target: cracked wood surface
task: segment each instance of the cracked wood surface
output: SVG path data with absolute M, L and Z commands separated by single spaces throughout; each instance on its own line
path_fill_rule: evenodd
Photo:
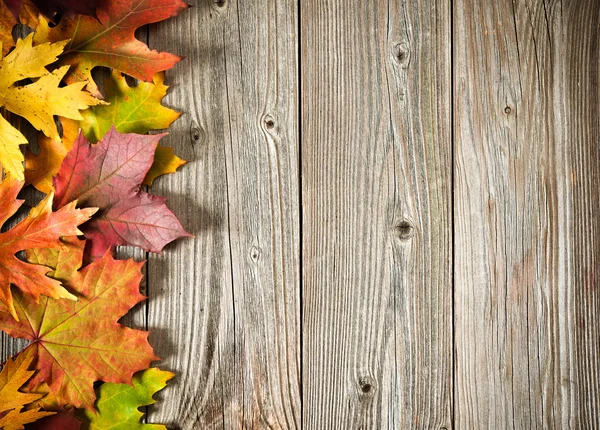
M 177 173 L 157 180 L 152 192 L 168 197 L 168 205 L 196 237 L 170 244 L 161 257 L 121 248 L 120 257 L 149 258 L 143 287 L 150 300 L 123 319 L 125 324 L 154 331 L 149 339 L 162 361 L 155 364 L 178 374 L 150 409 L 149 422 L 163 422 L 173 429 L 593 429 L 600 428 L 599 250 L 600 128 L 600 10 L 596 0 L 419 0 L 364 2 L 304 0 L 192 0 L 193 9 L 138 34 L 154 49 L 185 55 L 186 59 L 167 74 L 168 106 L 186 112 L 162 142 L 190 162 Z M 24 343 L 2 336 L 2 360 L 20 350 Z

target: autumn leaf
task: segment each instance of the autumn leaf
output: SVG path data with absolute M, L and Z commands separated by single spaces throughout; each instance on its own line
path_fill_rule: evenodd
M 40 42 L 55 42 L 66 39 L 71 40 L 57 64 L 73 66 L 65 77 L 67 83 L 86 82 L 88 90 L 97 96 L 101 95 L 91 76 L 91 70 L 97 66 L 105 66 L 147 82 L 151 82 L 155 73 L 172 68 L 182 58 L 169 53 L 151 51 L 146 44 L 136 39 L 134 34 L 136 29 L 147 24 L 158 22 L 174 16 L 182 10 L 190 7 L 181 0 L 107 0 L 105 4 L 98 9 L 99 20 L 91 17 L 79 16 L 72 18 L 63 18 L 56 27 L 50 27 L 47 21 L 42 20 L 36 30 L 35 41 Z
M 96 16 L 96 11 L 99 1 L 100 0 L 32 0 L 41 13 L 52 19 L 57 14 L 72 16 L 79 14 L 92 16 Z M 4 0 L 5 5 L 15 18 L 19 17 L 23 8 L 27 6 L 28 0 Z
M 159 104 L 166 94 L 167 88 L 163 83 L 164 77 L 162 73 L 155 75 L 153 83 L 140 82 L 136 87 L 130 87 L 120 72 L 113 72 L 112 77 L 106 79 L 104 85 L 106 100 L 111 104 L 92 107 L 82 112 L 83 120 L 79 123 L 85 136 L 90 142 L 95 143 L 103 137 L 113 124 L 118 132 L 144 134 L 151 130 L 165 129 L 182 114 Z M 47 194 L 52 188 L 52 177 L 57 173 L 63 159 L 72 146 L 79 133 L 77 122 L 64 118 L 60 118 L 63 128 L 62 139 L 57 141 L 39 134 L 38 141 L 40 151 L 39 155 L 35 155 L 28 149 L 25 154 L 25 178 L 27 183 L 35 186 L 39 190 Z M 174 155 L 172 148 L 157 145 L 153 163 L 143 183 L 150 186 L 155 178 L 164 174 L 172 173 L 187 162 Z
M 73 416 L 73 411 L 66 411 L 60 410 L 56 414 L 41 419 L 32 424 L 26 426 L 25 430 L 81 430 L 81 422 Z
M 4 57 L 0 65 L 0 106 L 27 119 L 34 127 L 53 139 L 60 139 L 53 115 L 57 115 L 78 120 L 82 119 L 79 111 L 93 105 L 103 103 L 82 90 L 84 83 L 58 87 L 69 66 L 60 67 L 51 73 L 45 67 L 55 61 L 67 42 L 47 43 L 36 46 L 32 45 L 33 38 L 30 34 L 26 39 L 17 41 L 15 49 Z M 0 163 L 9 172 L 19 179 L 23 179 L 23 156 L 18 146 L 27 142 L 23 135 L 2 117 L 0 121 Z M 35 82 L 22 86 L 14 86 L 17 82 L 29 78 L 38 78 Z
M 141 420 L 145 414 L 139 410 L 140 407 L 154 404 L 153 395 L 165 387 L 167 381 L 174 377 L 173 373 L 155 368 L 150 368 L 133 376 L 132 385 L 107 383 L 100 386 L 98 390 L 98 399 L 96 405 L 97 413 L 87 410 L 83 413 L 89 422 L 83 424 L 85 429 L 101 430 L 105 429 L 120 430 L 166 430 L 165 425 L 149 424 L 143 424 Z
M 188 162 L 180 158 L 175 155 L 172 148 L 158 145 L 155 154 L 153 163 L 144 180 L 143 185 L 152 186 L 153 182 L 157 177 L 170 173 L 175 173 L 179 167 L 180 167 Z
M 79 134 L 79 126 L 77 121 L 60 117 L 63 132 L 61 140 L 55 140 L 45 136 L 41 133 L 38 134 L 39 155 L 35 155 L 28 148 L 25 152 L 25 180 L 27 184 L 30 184 L 40 191 L 46 194 L 50 192 L 53 188 L 52 183 L 52 177 L 56 175 L 65 156 L 72 147 L 75 140 Z
M 60 237 L 82 234 L 77 227 L 89 219 L 96 209 L 76 209 L 76 201 L 64 206 L 56 212 L 52 212 L 53 193 L 49 193 L 30 213 L 26 218 L 10 230 L 0 234 L 0 300 L 6 307 L 13 317 L 17 317 L 10 288 L 11 284 L 32 297 L 34 301 L 39 299 L 40 295 L 48 296 L 56 299 L 62 298 L 77 299 L 62 286 L 60 282 L 45 275 L 49 269 L 22 261 L 16 257 L 17 252 L 33 248 L 59 248 L 63 247 Z M 0 227 L 16 212 L 24 201 L 15 199 L 24 184 L 9 175 L 0 184 Z
M 167 92 L 168 87 L 164 83 L 164 73 L 158 73 L 153 78 L 153 83 L 139 82 L 137 86 L 131 88 L 121 73 L 113 71 L 112 75 L 104 81 L 105 100 L 111 104 L 92 107 L 82 113 L 83 119 L 80 124 L 83 133 L 90 142 L 94 143 L 102 139 L 113 125 L 118 132 L 144 134 L 152 130 L 166 129 L 176 120 L 180 117 L 181 113 L 160 105 Z M 172 173 L 186 162 L 175 155 L 172 149 L 158 145 L 155 155 L 155 160 L 143 184 L 150 186 L 155 178 L 166 173 Z
M 34 408 L 27 410 L 22 410 L 25 406 L 39 400 L 45 394 L 27 393 L 20 391 L 23 385 L 27 383 L 35 372 L 27 369 L 29 369 L 34 359 L 34 355 L 29 351 L 25 351 L 18 356 L 15 360 L 9 358 L 6 363 L 0 374 L 0 428 L 7 430 L 18 430 L 23 429 L 24 424 L 32 423 L 37 420 L 54 414 L 54 412 L 43 412 L 38 408 Z
M 39 12 L 31 0 L 18 0 L 24 4 L 19 9 L 18 15 L 16 16 L 10 11 L 6 4 L 12 0 L 8 0 L 3 3 L 0 1 L 0 42 L 2 46 L 2 56 L 6 55 L 15 44 L 12 32 L 15 25 L 19 22 L 32 28 L 36 28 L 39 23 Z
M 147 368 L 151 362 L 157 359 L 147 339 L 149 333 L 125 327 L 116 322 L 135 305 L 144 299 L 139 290 L 142 263 L 137 263 L 132 260 L 116 260 L 108 254 L 99 260 L 81 269 L 84 242 L 71 237 L 65 239 L 64 247 L 60 249 L 29 250 L 26 255 L 29 262 L 49 267 L 54 271 L 50 274 L 78 295 L 78 301 L 56 300 L 41 298 L 39 304 L 19 291 L 15 291 L 19 323 L 12 318 L 5 307 L 0 304 L 0 328 L 12 336 L 32 341 L 30 347 L 37 358 L 36 368 L 40 371 L 31 379 L 30 386 L 34 387 L 43 382 L 47 383 L 50 391 L 56 398 L 60 407 L 69 404 L 79 408 L 93 409 L 95 400 L 94 381 L 130 383 L 134 373 Z
M 140 82 L 136 87 L 130 87 L 125 78 L 121 73 L 113 71 L 110 77 L 106 78 L 104 82 L 105 100 L 111 104 L 107 105 L 96 106 L 82 112 L 83 120 L 79 122 L 83 133 L 90 142 L 95 143 L 101 139 L 109 131 L 112 126 L 121 133 L 131 133 L 144 134 L 152 130 L 166 129 L 176 120 L 180 117 L 180 113 L 161 105 L 161 101 L 166 95 L 168 87 L 164 83 L 164 73 L 158 73 L 153 78 L 153 82 Z
M 81 135 L 65 158 L 53 182 L 56 189 L 55 207 L 59 208 L 77 201 L 80 206 L 99 207 L 97 215 L 81 229 L 90 241 L 90 254 L 92 258 L 100 258 L 107 250 L 119 245 L 137 246 L 151 252 L 159 253 L 166 244 L 178 238 L 190 236 L 183 228 L 177 218 L 166 206 L 164 197 L 155 196 L 141 191 L 140 187 L 152 164 L 157 143 L 164 135 L 151 135 L 121 134 L 112 128 L 98 144 L 92 145 Z

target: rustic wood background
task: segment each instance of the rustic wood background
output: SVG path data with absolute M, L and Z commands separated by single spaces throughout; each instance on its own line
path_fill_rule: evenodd
M 162 360 L 158 365 L 179 374 L 150 409 L 150 422 L 164 422 L 174 429 L 600 429 L 600 5 L 597 0 L 390 0 L 386 1 L 298 0 L 195 0 L 191 10 L 139 33 L 153 48 L 182 54 L 188 57 L 166 76 L 172 87 L 166 104 L 186 112 L 163 142 L 190 161 L 179 173 L 158 180 L 152 191 L 169 197 L 168 204 L 197 238 L 176 242 L 161 256 L 149 255 L 145 288 L 150 299 L 126 319 L 130 325 L 153 330 L 150 340 Z M 17 352 L 22 344 L 3 338 L 3 357 Z

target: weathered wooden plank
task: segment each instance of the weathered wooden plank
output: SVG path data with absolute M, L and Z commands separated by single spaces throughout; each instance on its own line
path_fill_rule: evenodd
M 600 227 L 600 209 L 598 202 L 600 151 L 598 144 L 600 110 L 598 81 L 600 69 L 599 36 L 600 15 L 597 1 L 454 0 L 455 177 L 455 253 L 456 429 L 598 428 L 600 415 L 599 344 L 600 301 L 598 283 Z
M 307 0 L 301 3 L 301 56 L 303 257 L 303 424 L 310 429 L 438 429 L 451 427 L 451 309 L 452 305 L 451 234 L 450 13 L 449 2 L 427 1 L 356 2 Z
M 300 428 L 300 357 L 299 200 L 297 82 L 297 2 L 290 0 L 269 0 L 258 2 L 202 0 L 178 17 L 151 28 L 149 45 L 154 49 L 180 53 L 188 57 L 166 76 L 173 87 L 166 103 L 186 112 L 163 142 L 176 148 L 177 154 L 192 161 L 178 173 L 158 180 L 152 190 L 169 197 L 168 204 L 197 238 L 178 242 L 161 256 L 151 256 L 149 263 L 149 327 L 155 331 L 149 338 L 164 361 L 159 366 L 175 371 L 179 376 L 161 395 L 166 400 L 149 415 L 152 422 L 165 422 L 182 429 Z

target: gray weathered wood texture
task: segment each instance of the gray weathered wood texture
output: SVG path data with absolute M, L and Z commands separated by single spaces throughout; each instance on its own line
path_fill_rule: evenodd
M 150 48 L 188 55 L 169 78 L 172 89 L 166 103 L 187 113 L 175 124 L 164 144 L 173 146 L 178 154 L 191 162 L 177 174 L 159 180 L 153 190 L 169 197 L 169 205 L 197 238 L 176 243 L 161 256 L 151 256 L 148 265 L 149 304 L 148 325 L 154 332 L 150 339 L 162 361 L 162 366 L 177 371 L 178 377 L 162 395 L 166 401 L 150 415 L 152 421 L 176 425 L 184 429 L 300 428 L 300 252 L 297 28 L 297 5 L 294 0 L 244 1 L 196 1 L 192 9 L 155 27 L 150 33 Z
M 302 54 L 301 93 L 302 118 L 303 300 L 303 424 L 312 429 L 395 429 L 451 427 L 452 332 L 451 233 L 450 4 L 435 1 L 409 2 L 364 2 L 307 0 L 301 3 Z
M 120 257 L 148 258 L 144 291 L 150 298 L 122 320 L 131 327 L 152 329 L 150 341 L 163 361 L 155 364 L 178 374 L 149 410 L 149 422 L 162 422 L 174 429 L 580 429 L 600 429 L 600 204 L 600 6 L 596 0 L 396 0 L 363 2 L 306 0 L 194 0 L 189 11 L 138 33 L 153 48 L 188 57 L 166 75 L 171 88 L 166 104 L 185 113 L 163 141 L 190 162 L 176 174 L 158 179 L 151 191 L 168 197 L 168 205 L 196 237 L 172 243 L 161 257 L 121 248 Z M 18 352 L 24 343 L 2 336 L 0 347 L 3 359 Z
M 599 49 L 600 6 L 596 0 L 566 2 L 556 1 L 510 0 L 492 1 L 454 0 L 455 260 L 455 424 L 458 429 L 591 429 L 600 427 L 599 378 L 600 367 L 598 330 L 600 319 L 598 282 L 600 230 L 599 183 L 600 160 Z

